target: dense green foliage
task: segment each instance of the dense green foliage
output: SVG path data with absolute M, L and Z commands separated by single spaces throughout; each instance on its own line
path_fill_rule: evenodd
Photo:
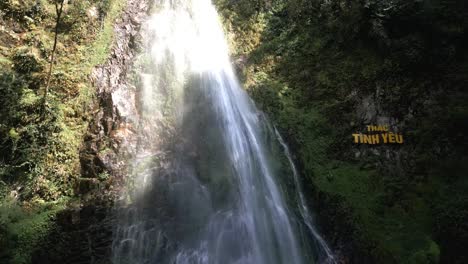
M 90 118 L 90 108 L 95 98 L 90 86 L 89 75 L 94 66 L 105 61 L 108 55 L 113 36 L 113 22 L 125 3 L 119 0 L 85 1 L 65 1 L 63 17 L 58 25 L 58 43 L 53 67 L 50 87 L 45 108 L 43 106 L 43 96 L 56 25 L 54 2 L 45 0 L 7 0 L 0 3 L 0 20 L 2 27 L 0 34 L 0 162 L 0 263 L 30 263 L 31 254 L 53 226 L 52 220 L 54 215 L 63 208 L 63 200 L 67 197 L 78 198 L 77 186 L 81 176 L 79 155 Z
M 4 263 L 31 263 L 31 256 L 36 248 L 40 246 L 46 239 L 51 229 L 54 229 L 54 218 L 57 213 L 64 208 L 64 201 L 57 203 L 49 203 L 33 208 L 21 208 L 18 204 L 11 202 L 4 202 L 0 207 L 0 246 L 2 249 L 0 252 L 0 260 Z
M 419 1 L 325 1 L 318 0 L 270 1 L 220 1 L 216 2 L 222 13 L 227 30 L 231 33 L 232 47 L 237 67 L 246 87 L 260 107 L 269 114 L 293 147 L 315 200 L 324 231 L 333 244 L 354 263 L 467 263 L 468 256 L 463 247 L 468 241 L 467 210 L 468 196 L 464 190 L 468 187 L 467 170 L 467 142 L 464 138 L 468 131 L 467 80 L 468 12 L 467 3 L 459 0 Z M 391 117 L 383 120 L 405 134 L 405 144 L 401 146 L 353 146 L 351 134 L 363 131 L 365 126 L 377 121 L 379 117 Z
M 215 0 L 225 21 L 237 69 L 246 87 L 259 106 L 272 118 L 294 150 L 324 233 L 334 247 L 354 263 L 468 263 L 468 252 L 464 249 L 468 242 L 468 178 L 468 160 L 466 135 L 468 131 L 467 80 L 468 15 L 466 2 L 461 0 L 404 1 L 285 0 Z M 0 263 L 27 263 L 31 261 L 31 254 L 53 228 L 53 217 L 64 208 L 64 197 L 77 198 L 76 186 L 80 179 L 79 153 L 88 124 L 94 94 L 90 88 L 88 78 L 93 66 L 101 63 L 109 54 L 109 47 L 113 37 L 112 24 L 125 2 L 120 0 L 68 1 L 59 28 L 59 43 L 45 115 L 41 113 L 41 103 L 55 28 L 55 12 L 52 0 L 5 0 L 0 2 L 0 168 Z M 353 146 L 351 135 L 382 116 L 391 117 L 393 124 L 405 135 L 405 144 L 401 146 Z M 365 110 L 374 105 L 377 111 Z M 101 181 L 109 177 L 103 173 Z

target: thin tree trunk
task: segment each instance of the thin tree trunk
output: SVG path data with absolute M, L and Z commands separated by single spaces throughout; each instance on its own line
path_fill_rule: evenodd
M 55 59 L 55 55 L 58 39 L 59 29 L 59 25 L 63 9 L 64 1 L 66 0 L 60 0 L 60 2 L 56 1 L 55 0 L 56 18 L 55 33 L 53 47 L 51 53 L 51 57 L 48 74 L 47 76 L 47 80 L 44 92 L 43 99 L 42 109 L 42 113 L 44 116 L 46 112 L 47 102 L 47 97 L 49 90 L 51 79 L 53 66 Z

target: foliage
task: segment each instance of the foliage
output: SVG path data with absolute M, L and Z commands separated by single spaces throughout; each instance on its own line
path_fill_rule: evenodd
M 74 25 L 88 23 L 83 29 L 88 36 L 81 35 L 79 43 L 73 38 L 80 33 L 63 25 L 63 39 L 59 39 L 57 64 L 52 75 L 51 92 L 46 118 L 41 120 L 38 112 L 41 90 L 44 85 L 45 67 L 52 43 L 54 14 L 48 11 L 54 4 L 46 1 L 31 1 L 36 5 L 41 6 L 43 21 L 34 29 L 24 28 L 25 46 L 10 49 L 11 68 L 5 68 L 0 75 L 2 97 L 0 99 L 4 110 L 0 113 L 1 121 L 1 152 L 2 180 L 13 186 L 18 184 L 22 185 L 20 194 L 23 199 L 37 195 L 45 199 L 57 199 L 63 194 L 71 195 L 73 179 L 79 172 L 78 154 L 84 132 L 86 128 L 87 111 L 93 97 L 86 79 L 94 65 L 103 62 L 104 54 L 89 57 L 85 55 L 87 50 L 107 50 L 112 40 L 112 22 L 123 6 L 121 1 L 104 1 L 96 3 L 99 10 L 108 11 L 111 16 L 105 20 L 103 31 L 98 32 L 99 22 L 87 17 L 87 12 L 93 5 L 88 1 L 75 1 L 66 6 L 66 22 Z M 7 12 L 14 9 L 16 13 L 27 12 L 32 7 L 28 4 L 18 6 L 15 1 L 7 1 L 0 7 Z M 90 28 L 95 30 L 93 35 L 86 31 Z
M 26 22 L 25 16 L 33 19 L 42 18 L 43 5 L 42 1 L 30 0 L 25 0 L 21 1 L 17 0 L 5 0 L 0 3 L 0 8 L 8 17 L 15 18 L 19 18 L 19 21 Z
M 59 26 L 60 35 L 57 43 L 56 58 L 51 76 L 50 88 L 45 115 L 41 117 L 41 100 L 46 82 L 47 64 L 50 59 L 54 36 L 55 18 L 54 2 L 46 0 L 7 0 L 0 3 L 1 22 L 5 30 L 1 33 L 9 38 L 8 42 L 0 41 L 0 104 L 2 108 L 0 117 L 0 263 L 30 263 L 31 254 L 53 227 L 53 216 L 65 206 L 60 202 L 66 197 L 77 197 L 76 186 L 80 176 L 80 166 L 79 153 L 91 115 L 91 107 L 95 100 L 94 93 L 89 81 L 89 76 L 93 68 L 98 64 L 103 63 L 109 54 L 109 48 L 113 40 L 113 22 L 120 13 L 126 2 L 119 0 L 82 1 L 65 1 L 63 22 Z M 105 180 L 109 175 L 101 174 L 100 179 Z
M 258 4 L 269 3 L 262 9 L 245 11 L 234 2 L 221 0 L 216 2 L 225 20 L 226 29 L 234 36 L 233 52 L 235 61 L 242 57 L 244 62 L 237 66 L 247 89 L 260 107 L 270 115 L 287 139 L 295 153 L 310 191 L 320 198 L 313 204 L 321 203 L 328 218 L 322 222 L 329 240 L 340 244 L 340 233 L 360 256 L 354 262 L 398 263 L 464 263 L 468 257 L 465 251 L 456 245 L 467 244 L 465 220 L 467 198 L 462 189 L 466 180 L 466 168 L 461 165 L 467 156 L 465 135 L 468 116 L 466 105 L 467 93 L 463 86 L 468 76 L 463 70 L 468 65 L 466 52 L 468 23 L 466 4 L 461 1 L 324 1 L 320 0 L 266 1 L 252 1 Z M 358 113 L 364 99 L 371 96 L 384 113 L 396 119 L 407 140 L 400 148 L 382 146 L 373 148 L 352 146 L 350 135 L 366 125 Z
M 20 207 L 14 200 L 5 200 L 0 205 L 0 245 L 2 249 L 0 253 L 0 261 L 15 264 L 30 263 L 33 250 L 42 242 L 53 227 L 53 220 L 55 215 L 64 208 L 63 201 L 59 203 L 43 203 L 33 209 Z

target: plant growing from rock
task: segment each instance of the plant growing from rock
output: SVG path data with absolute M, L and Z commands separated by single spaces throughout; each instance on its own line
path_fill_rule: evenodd
M 54 3 L 56 16 L 55 27 L 54 39 L 53 46 L 51 53 L 51 57 L 49 66 L 49 70 L 47 76 L 47 80 L 44 92 L 43 99 L 43 107 L 42 111 L 43 115 L 44 115 L 46 111 L 47 101 L 47 97 L 49 90 L 51 78 L 55 57 L 55 53 L 57 46 L 59 30 L 59 26 L 63 12 L 63 7 L 65 3 L 65 0 L 55 0 Z

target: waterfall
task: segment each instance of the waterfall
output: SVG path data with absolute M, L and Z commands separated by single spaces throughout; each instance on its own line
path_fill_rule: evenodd
M 119 203 L 113 245 L 113 263 L 211 263 L 216 264 L 335 263 L 332 253 L 313 225 L 312 218 L 301 190 L 299 178 L 286 145 L 241 87 L 230 64 L 227 44 L 216 10 L 209 0 L 161 0 L 156 2 L 153 14 L 143 29 L 146 44 L 137 64 L 137 72 L 140 114 L 138 131 L 140 140 L 127 190 Z

